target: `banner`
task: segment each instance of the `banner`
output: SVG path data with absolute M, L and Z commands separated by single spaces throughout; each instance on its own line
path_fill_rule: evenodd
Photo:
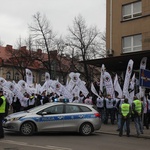
M 140 86 L 148 88 L 150 88 L 150 70 L 142 69 L 140 71 Z
M 104 93 L 103 92 L 103 85 L 104 87 L 103 83 L 104 85 L 103 81 L 104 83 L 103 79 L 104 77 L 105 67 L 103 63 L 101 69 L 100 84 L 100 92 Z
M 128 63 L 127 70 L 126 68 L 126 73 L 124 83 L 123 90 L 123 94 L 127 99 L 129 95 L 129 93 L 128 91 L 130 79 L 133 67 L 133 60 L 130 59 Z
M 143 57 L 140 64 L 140 69 L 146 69 L 147 57 Z
M 114 84 L 114 90 L 118 92 L 118 98 L 122 98 L 123 94 L 122 90 L 119 83 L 117 74 L 115 75 Z
M 66 84 L 66 89 L 72 93 L 74 92 L 74 88 L 77 88 L 78 87 L 78 94 L 81 90 L 85 97 L 87 96 L 89 92 L 86 87 L 85 85 L 85 81 L 84 83 L 80 78 L 79 79 L 80 73 L 76 73 L 72 72 L 69 74 L 69 76 L 71 79 L 67 85 Z M 77 91 L 77 89 L 75 89 L 76 91 Z M 77 92 L 75 93 L 77 94 Z
M 78 86 L 76 85 L 71 92 L 72 94 L 72 95 L 80 97 L 79 96 L 80 90 Z
M 64 97 L 69 99 L 70 102 L 72 102 L 73 96 L 66 88 L 66 87 L 61 84 L 61 83 L 57 81 L 53 81 L 52 88 L 53 86 L 54 92 L 56 92 L 60 97 L 60 95 L 64 96 Z
M 0 85 L 2 86 L 7 82 L 4 78 L 0 77 Z
M 68 91 L 72 92 L 72 90 L 73 90 L 80 80 L 79 78 L 80 74 L 81 73 L 77 73 L 71 72 L 69 75 L 70 79 L 69 83 L 67 83 L 66 87 L 68 90 Z
M 133 101 L 133 99 L 135 95 L 134 87 L 135 85 L 135 72 L 134 75 L 132 77 L 129 88 L 130 89 L 129 93 L 129 97 L 128 97 L 130 105 Z
M 105 71 L 104 74 L 104 85 L 106 88 L 107 96 L 108 94 L 111 95 L 111 97 L 114 97 L 114 91 L 112 79 L 109 73 Z
M 140 64 L 140 69 L 146 69 L 147 57 L 143 57 Z M 139 86 L 139 94 L 140 98 L 144 96 L 145 94 L 145 90 L 143 89 L 144 87 Z
M 50 80 L 50 74 L 47 72 L 45 72 L 45 82 Z
M 33 84 L 33 75 L 31 70 L 27 69 L 25 69 L 26 73 L 26 81 L 29 86 Z
M 86 97 L 89 93 L 89 92 L 85 85 L 85 82 L 84 82 L 79 79 L 79 81 L 77 85 L 78 86 L 80 91 L 82 91 L 83 95 Z
M 96 95 L 98 98 L 99 96 L 92 82 L 91 85 L 91 89 L 92 93 Z

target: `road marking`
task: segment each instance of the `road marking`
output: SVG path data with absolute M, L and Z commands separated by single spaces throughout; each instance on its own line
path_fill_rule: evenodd
M 73 150 L 70 148 L 60 147 L 48 145 L 46 146 L 34 145 L 23 142 L 14 141 L 10 140 L 0 140 L 0 143 L 4 143 L 16 145 L 24 146 L 29 147 L 40 148 L 44 149 L 57 150 Z
M 73 150 L 71 148 L 59 147 L 47 145 L 48 148 L 60 150 Z

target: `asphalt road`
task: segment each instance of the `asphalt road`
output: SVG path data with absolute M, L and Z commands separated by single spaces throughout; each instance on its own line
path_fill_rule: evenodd
M 118 149 L 125 150 L 149 150 L 150 148 L 150 140 L 148 139 L 144 139 L 132 137 L 125 137 L 127 136 L 120 137 L 116 135 L 112 135 L 106 134 L 96 133 L 90 136 L 82 136 L 78 134 L 74 133 L 54 133 L 39 134 L 32 136 L 22 136 L 15 134 L 9 133 L 5 133 L 5 138 L 0 140 L 0 150 L 120 150 Z

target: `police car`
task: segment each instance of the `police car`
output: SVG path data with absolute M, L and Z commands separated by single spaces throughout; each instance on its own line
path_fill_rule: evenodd
M 82 134 L 83 135 L 89 135 L 96 130 L 99 130 L 101 126 L 101 120 L 100 115 L 96 109 L 91 105 L 82 104 L 76 103 L 70 103 L 54 102 L 52 103 L 47 103 L 43 105 L 38 106 L 29 110 L 11 114 L 7 116 L 4 120 L 3 125 L 4 128 L 9 131 L 15 131 L 19 132 L 23 135 L 31 135 L 38 132 L 51 132 L 57 131 L 69 132 L 67 131 L 74 132 L 78 132 Z

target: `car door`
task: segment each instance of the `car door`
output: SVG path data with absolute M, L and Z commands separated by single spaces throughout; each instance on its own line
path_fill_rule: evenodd
M 64 131 L 77 131 L 79 125 L 81 121 L 81 120 L 83 117 L 82 113 L 80 112 L 80 108 L 76 105 L 71 105 L 67 104 L 65 107 L 64 122 Z
M 38 124 L 38 130 L 41 131 L 62 131 L 63 127 L 63 114 L 64 106 L 63 104 L 61 105 L 57 105 L 51 106 L 47 108 L 44 109 L 38 113 L 40 116 Z

